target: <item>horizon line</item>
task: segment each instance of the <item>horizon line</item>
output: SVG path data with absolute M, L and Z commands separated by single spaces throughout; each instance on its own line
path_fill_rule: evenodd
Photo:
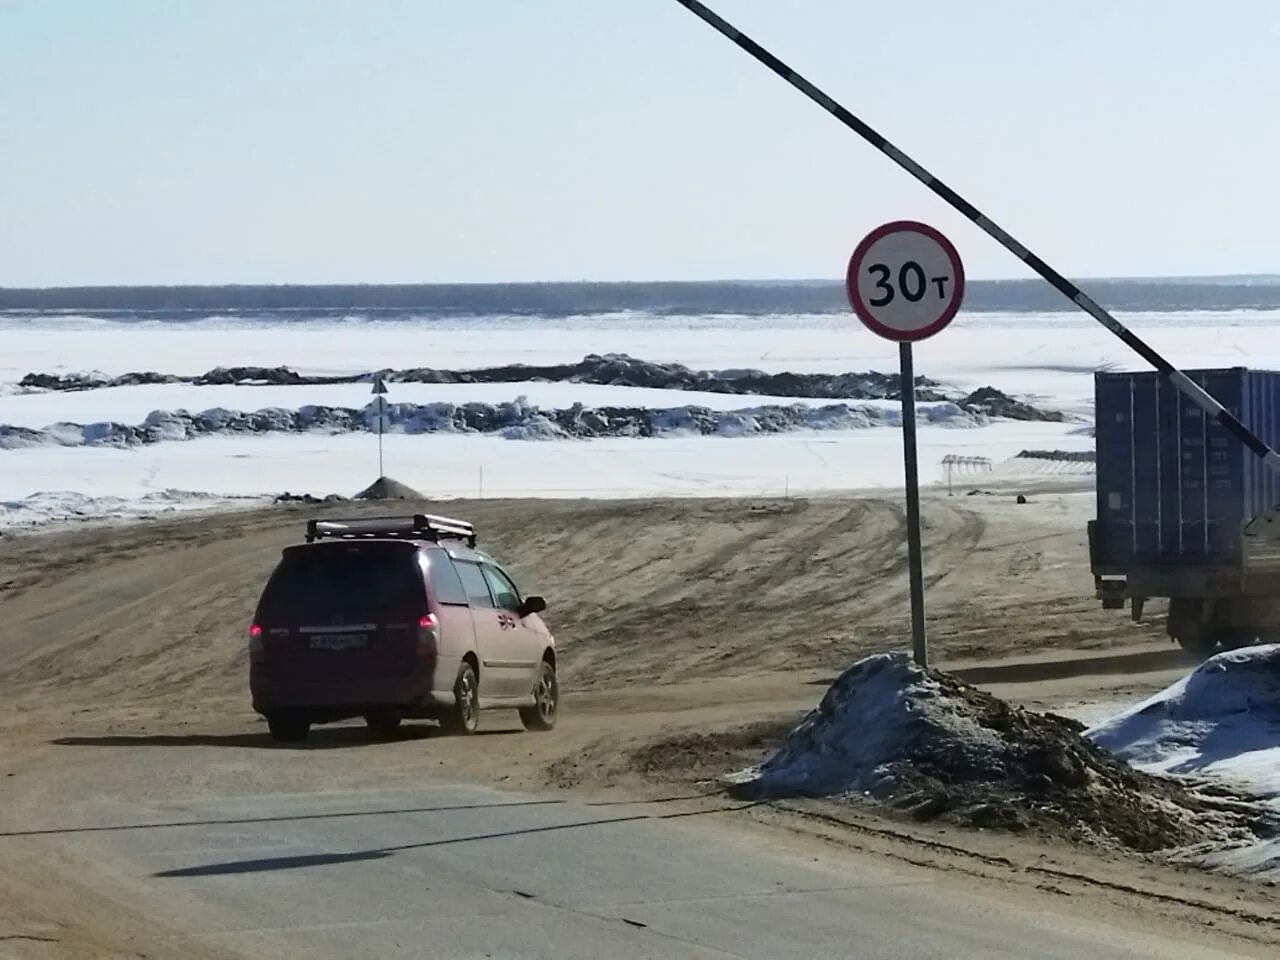
M 0 286 L 0 292 L 23 292 L 103 290 L 269 288 L 384 287 L 453 287 L 520 286 L 683 285 L 734 284 L 751 286 L 822 285 L 844 285 L 843 278 L 780 278 L 740 278 L 608 280 L 587 279 L 563 280 L 412 281 L 240 282 L 119 283 L 86 283 L 38 286 Z M 1243 273 L 1234 274 L 1143 275 L 1071 278 L 1081 284 L 1100 283 L 1221 282 L 1225 281 L 1280 280 L 1280 273 Z M 968 283 L 1047 283 L 1041 277 L 965 277 Z

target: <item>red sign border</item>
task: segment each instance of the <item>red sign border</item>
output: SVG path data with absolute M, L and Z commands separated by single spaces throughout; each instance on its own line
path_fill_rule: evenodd
M 938 230 L 926 224 L 910 220 L 900 220 L 886 223 L 870 232 L 856 247 L 849 261 L 846 273 L 846 289 L 850 303 L 859 320 L 870 330 L 883 338 L 899 342 L 916 342 L 932 336 L 947 326 L 959 310 L 963 297 L 965 281 L 963 266 L 954 245 Z M 889 327 L 876 320 L 858 293 L 857 276 L 862 261 L 871 245 L 887 235 L 899 232 L 914 232 L 928 236 L 941 246 L 951 262 L 955 279 L 951 300 L 937 320 L 917 330 L 905 331 Z

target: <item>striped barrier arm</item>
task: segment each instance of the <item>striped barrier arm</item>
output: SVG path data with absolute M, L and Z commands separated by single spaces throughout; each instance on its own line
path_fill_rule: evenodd
M 916 162 L 877 131 L 770 52 L 697 0 L 675 0 L 790 84 L 890 159 L 971 221 L 1123 342 L 1170 381 L 1178 390 L 1238 439 L 1270 469 L 1280 473 L 1280 455 L 1202 388 L 1121 323 L 1077 286 L 1029 250 L 950 187 Z

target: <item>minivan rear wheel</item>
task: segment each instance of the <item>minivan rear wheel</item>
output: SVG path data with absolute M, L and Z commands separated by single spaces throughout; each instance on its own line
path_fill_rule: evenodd
M 444 719 L 442 725 L 449 733 L 460 735 L 470 735 L 478 729 L 479 713 L 478 683 L 475 671 L 471 664 L 464 662 L 455 683 L 454 692 L 455 702 Z
M 287 743 L 304 742 L 308 737 L 310 725 L 310 720 L 293 716 L 276 714 L 267 718 L 268 726 L 271 736 L 276 742 Z
M 544 661 L 540 664 L 538 677 L 533 692 L 535 702 L 532 706 L 519 708 L 520 719 L 527 730 L 534 731 L 549 731 L 555 727 L 558 711 L 558 684 L 555 669 L 549 662 Z

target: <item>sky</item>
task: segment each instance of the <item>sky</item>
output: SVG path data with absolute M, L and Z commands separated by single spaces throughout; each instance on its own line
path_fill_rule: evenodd
M 0 287 L 89 284 L 837 278 L 859 238 L 881 222 L 911 217 L 934 224 L 956 242 L 970 278 L 1027 277 L 1024 266 L 900 169 L 672 0 L 115 0 L 0 0 Z M 1070 4 L 999 0 L 851 3 L 846 0 L 716 0 L 711 6 L 874 126 L 1062 272 L 1075 277 L 1279 273 L 1280 68 L 1280 5 L 1270 0 L 1082 0 Z

